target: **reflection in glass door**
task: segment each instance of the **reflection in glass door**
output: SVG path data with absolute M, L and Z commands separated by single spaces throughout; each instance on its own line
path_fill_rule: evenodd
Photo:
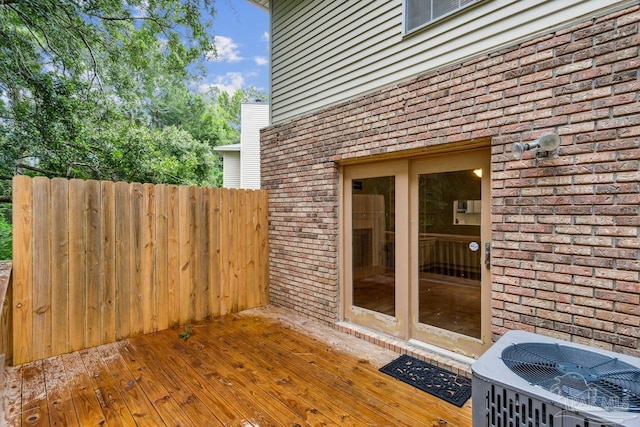
M 481 264 L 482 253 L 481 232 L 482 169 L 469 169 L 460 171 L 418 174 L 418 279 L 418 319 L 419 323 L 446 330 L 477 339 L 481 338 Z
M 351 202 L 352 212 L 351 230 L 352 234 L 352 281 L 353 305 L 387 315 L 392 316 L 396 315 L 395 292 L 395 176 L 356 179 L 352 181 L 352 198 Z

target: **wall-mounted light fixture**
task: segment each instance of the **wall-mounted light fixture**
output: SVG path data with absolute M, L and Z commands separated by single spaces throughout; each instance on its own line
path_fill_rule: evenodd
M 521 160 L 524 152 L 535 148 L 536 154 L 547 153 L 556 150 L 560 144 L 560 139 L 558 135 L 554 133 L 550 133 L 541 136 L 541 137 L 530 143 L 519 143 L 517 142 L 512 145 L 512 151 L 513 155 L 516 159 Z

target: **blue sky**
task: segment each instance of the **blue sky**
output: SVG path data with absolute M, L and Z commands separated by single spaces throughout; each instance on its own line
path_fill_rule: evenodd
M 198 90 L 204 92 L 214 86 L 231 93 L 238 89 L 253 86 L 265 92 L 269 90 L 268 60 L 269 50 L 269 17 L 267 12 L 245 0 L 216 0 L 215 5 L 217 12 L 213 24 L 213 34 L 218 54 L 216 58 L 211 57 L 207 63 L 207 75 L 199 85 Z

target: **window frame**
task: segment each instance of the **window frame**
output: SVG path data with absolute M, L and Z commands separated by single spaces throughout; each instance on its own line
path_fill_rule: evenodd
M 408 13 L 407 9 L 409 0 L 402 0 L 402 28 L 403 36 L 411 35 L 442 21 L 444 21 L 459 14 L 467 11 L 471 8 L 485 2 L 487 0 L 473 0 L 469 3 L 457 9 L 426 22 L 414 28 L 410 29 L 408 27 L 408 18 L 407 20 Z M 438 0 L 428 0 L 433 2 Z

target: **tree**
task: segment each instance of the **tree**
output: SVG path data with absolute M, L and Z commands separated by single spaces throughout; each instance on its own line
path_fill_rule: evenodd
M 186 182 L 202 184 L 211 177 L 200 169 L 210 162 L 210 154 L 186 132 L 150 128 L 155 103 L 167 88 L 180 88 L 196 76 L 205 54 L 215 50 L 207 33 L 214 10 L 210 0 L 133 0 L 125 2 L 114 0 L 4 0 L 0 5 L 0 151 L 0 178 L 14 175 L 16 167 L 39 174 L 80 178 L 163 179 L 173 176 Z M 117 153 L 133 153 L 141 146 L 157 155 L 156 166 L 152 166 L 141 156 L 124 161 L 117 159 Z M 197 158 L 183 163 L 195 169 L 187 171 L 174 168 L 176 159 L 186 160 L 177 147 L 192 147 Z M 161 164 L 169 168 L 166 174 L 159 174 L 156 167 Z M 168 137 L 171 141 L 162 145 L 161 137 Z
M 231 96 L 226 92 L 215 89 L 204 95 L 192 93 L 184 87 L 178 88 L 173 87 L 159 96 L 152 115 L 154 127 L 161 129 L 171 125 L 186 131 L 196 140 L 212 148 L 218 146 L 236 143 L 240 141 L 240 123 L 241 103 L 261 99 L 267 99 L 267 94 L 252 87 L 238 90 Z M 222 159 L 218 153 L 212 153 L 213 171 L 210 177 L 212 184 L 218 186 L 222 186 Z
M 241 103 L 258 99 L 267 100 L 267 94 L 252 87 L 237 90 L 231 97 L 227 92 L 215 88 L 207 94 L 195 94 L 183 87 L 166 91 L 158 100 L 154 107 L 153 122 L 156 127 L 177 126 L 189 132 L 195 139 L 208 144 L 212 147 L 236 143 L 240 141 L 240 121 Z

